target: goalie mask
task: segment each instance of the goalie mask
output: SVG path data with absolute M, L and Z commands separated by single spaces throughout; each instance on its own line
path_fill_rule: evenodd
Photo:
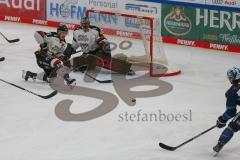
M 83 17 L 82 16 L 81 21 L 80 23 L 82 28 L 84 29 L 88 29 L 90 25 L 90 21 L 88 17 Z

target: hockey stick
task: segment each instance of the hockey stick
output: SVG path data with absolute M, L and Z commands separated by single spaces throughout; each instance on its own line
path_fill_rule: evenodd
M 0 61 L 4 61 L 5 59 L 5 57 L 1 57 L 0 60 Z
M 20 41 L 20 39 L 19 38 L 10 40 L 8 38 L 7 40 L 7 36 L 6 38 L 0 31 L 0 33 L 4 39 L 10 43 L 14 43 Z
M 49 94 L 45 96 L 41 95 L 38 94 L 24 88 L 15 84 L 11 83 L 0 78 L 0 82 L 1 81 L 8 84 L 18 88 L 27 92 L 36 96 L 40 97 L 44 99 L 48 99 L 54 96 L 58 93 L 56 90 Z
M 175 147 L 169 146 L 165 144 L 161 143 L 159 143 L 159 146 L 164 149 L 171 151 L 174 151 L 184 145 L 188 143 L 201 136 L 202 135 L 203 135 L 208 132 L 215 128 L 217 126 L 215 125 L 210 128 L 197 135 L 190 139 Z
M 99 80 L 90 75 L 86 73 L 84 74 L 86 75 L 99 83 L 112 83 L 114 81 L 110 80 Z
M 92 76 L 86 73 L 85 74 L 85 75 L 98 82 L 99 83 L 112 83 L 114 81 L 110 80 L 99 80 Z M 75 69 L 77 68 L 73 69 L 71 70 L 77 70 Z M 84 73 L 84 71 L 80 71 L 83 73 Z

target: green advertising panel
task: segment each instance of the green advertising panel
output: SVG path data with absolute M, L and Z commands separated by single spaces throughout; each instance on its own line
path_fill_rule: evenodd
M 206 9 L 202 8 L 198 8 L 187 6 L 178 6 L 170 4 L 162 4 L 162 36 L 174 37 L 179 38 L 209 42 L 225 44 L 230 44 L 240 46 L 240 12 L 227 11 Z

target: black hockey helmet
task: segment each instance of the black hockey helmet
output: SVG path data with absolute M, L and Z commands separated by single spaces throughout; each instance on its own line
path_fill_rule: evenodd
M 62 31 L 68 33 L 68 29 L 66 25 L 61 25 L 57 28 L 57 32 Z

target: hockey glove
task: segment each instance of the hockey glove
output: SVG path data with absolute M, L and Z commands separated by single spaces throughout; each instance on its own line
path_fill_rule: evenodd
M 216 124 L 216 125 L 218 128 L 222 128 L 226 126 L 227 119 L 226 121 L 223 117 L 224 116 L 220 116 L 217 121 Z
M 52 68 L 61 68 L 63 66 L 63 62 L 59 59 L 58 58 L 54 58 L 53 60 L 52 58 L 51 64 L 50 64 Z
M 100 47 L 101 48 L 103 52 L 107 54 L 111 54 L 111 51 L 110 44 L 106 39 L 102 39 L 104 40 L 98 41 L 99 48 Z
M 41 51 L 47 52 L 48 51 L 47 44 L 48 43 L 42 43 L 44 44 L 40 44 Z
M 65 61 L 69 59 L 70 58 L 72 57 L 70 56 L 76 53 L 76 51 L 77 50 L 73 49 L 72 45 L 68 43 L 66 48 L 63 54 L 64 54 L 64 59 Z

